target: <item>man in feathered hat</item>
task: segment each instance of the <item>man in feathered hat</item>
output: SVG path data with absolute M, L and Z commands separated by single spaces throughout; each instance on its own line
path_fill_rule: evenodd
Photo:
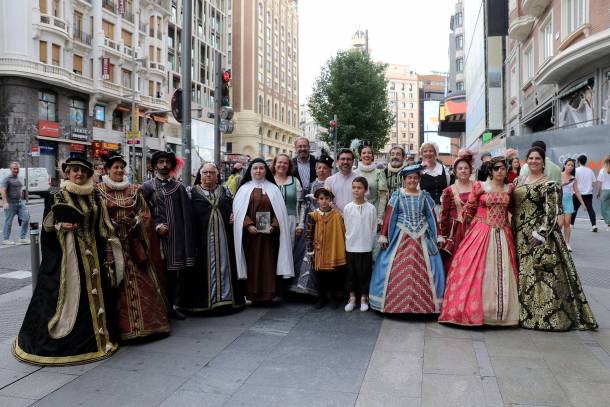
M 171 173 L 175 170 L 178 161 L 174 153 L 170 151 L 157 151 L 152 155 L 151 164 L 156 176 L 145 182 L 142 186 L 144 197 L 151 210 L 156 231 L 159 238 L 161 252 L 167 272 L 167 294 L 170 305 L 169 316 L 175 319 L 185 319 L 184 315 L 174 309 L 179 291 L 179 275 L 181 270 L 194 265 L 195 257 L 192 235 L 192 211 L 189 197 L 185 186 L 172 177 Z

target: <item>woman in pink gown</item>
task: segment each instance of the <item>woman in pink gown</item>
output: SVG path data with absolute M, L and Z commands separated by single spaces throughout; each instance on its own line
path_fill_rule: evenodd
M 507 168 L 503 157 L 497 157 L 491 160 L 489 179 L 484 182 L 476 182 L 464 208 L 465 222 L 467 226 L 466 234 L 455 254 L 448 274 L 443 306 L 439 322 L 470 326 L 489 325 L 501 325 L 505 326 L 518 325 L 519 319 L 519 304 L 517 286 L 517 270 L 514 244 L 509 222 L 509 210 L 514 185 L 505 183 Z

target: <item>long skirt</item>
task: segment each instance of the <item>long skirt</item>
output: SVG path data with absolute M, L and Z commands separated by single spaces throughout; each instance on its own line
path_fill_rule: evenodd
M 461 325 L 517 325 L 519 321 L 519 303 L 517 287 L 517 278 L 518 274 L 511 230 L 507 226 L 503 228 L 493 228 L 482 222 L 478 222 L 470 228 L 454 256 L 448 273 L 443 306 L 439 321 Z
M 307 227 L 306 225 L 300 238 L 296 239 L 293 249 L 293 253 L 295 277 L 291 279 L 291 280 L 288 290 L 292 292 L 314 296 L 318 296 L 318 286 L 312 263 L 306 260 L 305 261 L 306 249 L 306 241 Z
M 372 309 L 386 313 L 407 313 L 430 314 L 439 312 L 442 301 L 445 279 L 442 261 L 435 244 L 425 236 L 413 237 L 405 231 L 397 227 L 389 246 L 386 250 L 381 251 L 375 264 L 371 281 L 369 295 L 369 301 Z M 430 248 L 435 251 L 431 253 Z
M 602 190 L 601 193 L 601 209 L 602 215 L 606 225 L 610 225 L 610 190 L 606 189 L 608 190 Z

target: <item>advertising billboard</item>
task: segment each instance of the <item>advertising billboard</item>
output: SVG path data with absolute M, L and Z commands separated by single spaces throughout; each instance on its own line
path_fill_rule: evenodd
M 437 144 L 439 148 L 439 152 L 443 154 L 451 154 L 451 140 L 450 138 L 438 135 L 439 123 L 439 109 L 440 101 L 424 101 L 424 112 L 423 121 L 424 129 L 423 127 L 424 142 L 432 142 Z
M 200 120 L 192 119 L 191 130 L 192 149 L 191 150 L 191 172 L 194 176 L 203 162 L 214 162 L 214 125 L 210 123 Z

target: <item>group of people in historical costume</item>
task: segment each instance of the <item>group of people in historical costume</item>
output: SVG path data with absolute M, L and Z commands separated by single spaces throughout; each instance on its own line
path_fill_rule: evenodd
M 439 314 L 439 322 L 463 325 L 501 325 L 553 331 L 598 327 L 583 291 L 572 258 L 557 220 L 570 209 L 561 191 L 572 182 L 570 163 L 566 163 L 561 185 L 547 176 L 549 161 L 539 144 L 528 150 L 523 172 L 509 184 L 507 174 L 514 169 L 515 151 L 507 157 L 493 157 L 485 164 L 486 177 L 476 182 L 472 154 L 463 150 L 455 162 L 453 174 L 438 159 L 437 146 L 427 143 L 420 148 L 421 163 L 408 165 L 404 149 L 393 147 L 387 169 L 377 169 L 371 144 L 363 142 L 358 149 L 360 167 L 354 171 L 355 152 L 346 149 L 338 152 L 336 164 L 329 156 L 312 157 L 306 139 L 297 139 L 295 160 L 280 153 L 269 167 L 262 158 L 252 160 L 244 174 L 235 174 L 240 181 L 235 194 L 220 182 L 219 168 L 210 163 L 202 166 L 191 189 L 175 178 L 181 162 L 172 152 L 154 152 L 151 161 L 156 176 L 140 186 L 127 182 L 124 159 L 117 155 L 105 160 L 106 175 L 94 185 L 92 164 L 81 158 L 70 158 L 61 165 L 66 177 L 60 189 L 45 201 L 40 275 L 13 350 L 18 359 L 39 365 L 63 365 L 104 359 L 117 350 L 120 342 L 166 335 L 170 332 L 169 318 L 182 319 L 188 314 L 243 309 L 246 303 L 269 304 L 288 290 L 318 296 L 317 308 L 339 300 L 336 294 L 344 288 L 350 294 L 344 311 L 373 309 L 382 313 Z M 331 176 L 333 163 L 339 171 Z

